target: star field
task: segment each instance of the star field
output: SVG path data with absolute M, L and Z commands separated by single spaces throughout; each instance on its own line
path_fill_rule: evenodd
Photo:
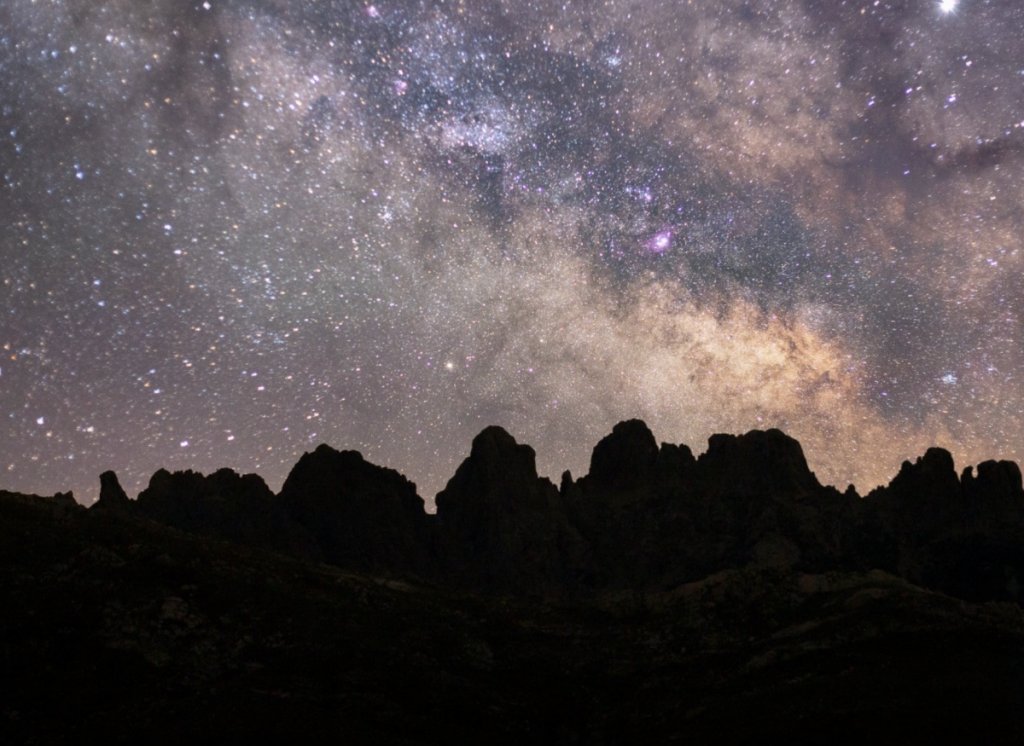
M 709 434 L 779 426 L 801 441 L 821 480 L 869 490 L 931 444 L 949 447 L 959 462 L 1024 457 L 1024 213 L 1024 9 L 1011 0 L 823 1 L 374 2 L 249 0 L 77 2 L 10 0 L 0 16 L 0 487 L 40 493 L 72 488 L 84 503 L 95 499 L 97 473 L 114 467 L 134 494 L 158 467 L 257 471 L 276 489 L 300 454 L 325 441 L 406 473 L 430 502 L 484 426 L 497 423 L 537 449 L 542 473 L 585 472 L 590 447 L 620 419 L 642 417 L 661 439 L 701 448 Z

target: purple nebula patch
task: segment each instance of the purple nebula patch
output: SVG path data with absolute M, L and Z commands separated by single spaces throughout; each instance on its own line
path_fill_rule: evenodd
M 647 251 L 652 253 L 661 254 L 672 248 L 673 242 L 673 231 L 666 229 L 656 233 L 645 242 L 645 247 Z

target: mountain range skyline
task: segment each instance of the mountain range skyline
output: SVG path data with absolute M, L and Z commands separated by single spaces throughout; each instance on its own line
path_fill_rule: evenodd
M 958 471 L 948 450 L 931 448 L 865 497 L 820 484 L 797 441 L 776 429 L 713 437 L 698 457 L 686 446 L 657 442 L 644 421 L 621 421 L 593 447 L 586 475 L 564 474 L 557 485 L 537 474 L 535 451 L 495 425 L 481 430 L 429 513 L 411 481 L 352 452 L 321 445 L 299 458 L 276 494 L 254 474 L 159 470 L 133 501 L 111 471 L 100 474 L 101 499 L 86 509 L 65 493 L 46 498 L 0 491 L 0 636 L 5 688 L 0 704 L 0 736 L 12 743 L 148 740 L 171 744 L 195 738 L 394 744 L 622 742 L 747 744 L 766 739 L 782 743 L 936 742 L 945 739 L 1020 743 L 1024 641 L 1024 483 L 1017 463 L 991 460 Z
M 475 436 L 470 451 L 436 498 L 436 511 L 429 511 L 415 484 L 395 470 L 373 464 L 356 451 L 338 451 L 324 444 L 300 458 L 277 493 L 259 476 L 223 468 L 206 475 L 193 471 L 156 471 L 136 499 L 130 499 L 112 470 L 100 475 L 100 497 L 86 512 L 66 492 L 41 501 L 97 517 L 89 520 L 147 520 L 186 533 L 354 570 L 416 579 L 481 592 L 591 593 L 610 588 L 670 588 L 735 567 L 779 567 L 806 572 L 883 570 L 915 584 L 974 601 L 1008 600 L 1020 603 L 1024 565 L 1019 538 L 1024 528 L 1024 483 L 1016 462 L 991 460 L 957 471 L 950 452 L 932 447 L 914 461 L 907 460 L 888 483 L 861 497 L 851 485 L 843 491 L 821 483 L 809 467 L 799 442 L 777 429 L 711 437 L 706 451 L 696 457 L 688 446 L 657 442 L 643 420 L 620 421 L 592 450 L 588 473 L 576 478 L 566 470 L 557 484 L 538 474 L 535 450 L 494 425 Z
M 5 690 L 0 703 L 0 733 L 6 743 L 146 740 L 169 745 L 199 738 L 396 744 L 621 742 L 623 736 L 657 743 L 861 743 L 875 740 L 1020 742 L 1024 497 L 1017 465 L 989 461 L 958 476 L 948 453 L 935 448 L 904 468 L 882 492 L 864 500 L 817 485 L 794 441 L 775 430 L 718 437 L 699 461 L 683 447 L 657 446 L 642 422 L 622 422 L 594 448 L 591 473 L 555 486 L 536 476 L 532 451 L 498 428 L 482 430 L 430 516 L 406 479 L 348 452 L 319 447 L 296 464 L 279 496 L 253 475 L 159 471 L 138 500 L 129 500 L 112 472 L 101 475 L 103 498 L 89 510 L 62 494 L 49 499 L 0 491 L 0 622 Z
M 698 460 L 712 449 L 714 443 L 730 439 L 758 437 L 767 434 L 795 442 L 804 460 L 802 445 L 777 427 L 764 430 L 755 429 L 742 434 L 715 433 L 708 437 L 708 447 L 703 451 L 694 451 L 687 443 L 676 444 L 665 441 L 657 441 L 645 422 L 638 419 L 619 422 L 603 440 L 606 440 L 625 426 L 635 424 L 642 431 L 650 434 L 651 442 L 660 443 L 661 448 L 680 449 Z M 98 487 L 85 495 L 77 495 L 72 489 L 56 490 L 53 494 L 59 496 L 72 496 L 76 502 L 86 507 L 94 505 L 99 501 L 108 482 L 116 493 L 123 493 L 126 500 L 135 500 L 152 487 L 154 478 L 172 473 L 167 467 L 161 466 L 147 479 L 146 486 L 131 493 L 123 489 L 117 468 L 107 469 L 97 477 Z M 311 451 L 303 452 L 296 461 L 296 465 L 318 452 L 353 454 L 361 460 L 398 475 L 416 490 L 417 497 L 423 501 L 425 512 L 432 513 L 436 512 L 436 494 L 421 494 L 415 481 L 386 464 L 376 464 L 365 458 L 363 453 L 355 449 L 339 448 L 327 443 L 320 443 Z M 203 477 L 216 473 L 230 472 L 256 478 L 271 492 L 278 495 L 282 490 L 272 490 L 269 482 L 261 475 L 222 464 L 206 473 L 189 467 L 176 470 L 174 474 L 188 474 Z M 822 482 L 821 486 L 864 498 L 886 487 L 897 474 L 899 470 L 892 472 L 889 479 L 862 492 L 852 483 L 841 485 Z M 572 478 L 572 469 L 561 469 L 557 478 L 553 475 L 538 473 L 538 478 L 555 486 Z M 513 435 L 500 426 L 492 425 L 483 429 L 474 440 L 487 433 L 499 433 L 501 437 L 518 443 Z M 985 459 L 976 464 L 968 464 L 956 471 L 957 475 L 972 471 L 981 464 L 1002 462 L 1020 467 L 1016 462 L 999 459 Z M 955 460 L 948 450 L 938 446 L 930 446 L 925 452 L 942 452 L 948 456 L 951 468 L 955 466 Z M 924 454 L 910 454 L 901 461 L 901 469 L 912 463 L 915 458 L 920 461 Z M 594 469 L 594 450 L 590 450 L 589 469 L 581 474 L 588 477 Z M 811 476 L 818 477 L 805 459 L 804 464 Z M 455 471 L 439 492 L 443 492 L 454 477 Z M 536 459 L 540 458 L 532 447 L 524 443 Z M 287 474 L 281 487 L 289 480 Z M 289 474 L 296 468 L 292 465 Z M 0 485 L 0 491 L 7 486 Z

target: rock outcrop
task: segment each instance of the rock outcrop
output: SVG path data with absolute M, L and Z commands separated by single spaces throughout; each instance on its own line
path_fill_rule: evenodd
M 1002 460 L 1000 461 L 988 460 L 977 465 L 977 476 L 973 475 L 971 467 L 966 467 L 961 477 L 961 482 L 965 499 L 969 501 L 987 500 L 1010 506 L 1024 502 L 1024 489 L 1022 489 L 1022 475 L 1019 466 L 1014 462 Z
M 623 490 L 634 488 L 647 479 L 654 473 L 658 461 L 659 449 L 653 434 L 644 422 L 634 419 L 616 424 L 611 433 L 598 442 L 592 453 L 588 478 L 590 482 L 603 488 Z
M 1009 461 L 986 461 L 958 476 L 950 452 L 934 447 L 913 462 L 906 461 L 891 482 L 861 499 L 852 488 L 842 493 L 817 481 L 798 442 L 777 429 L 711 437 L 698 459 L 687 446 L 658 442 L 642 420 L 618 423 L 593 449 L 589 472 L 578 480 L 565 471 L 557 487 L 537 473 L 535 452 L 500 427 L 487 427 L 472 441 L 471 452 L 436 499 L 437 515 L 427 515 L 415 485 L 396 471 L 371 464 L 356 451 L 338 451 L 325 445 L 303 455 L 276 496 L 257 475 L 240 475 L 226 468 L 209 475 L 159 470 L 136 502 L 128 499 L 112 471 L 102 474 L 99 509 L 136 514 L 186 531 L 353 569 L 397 576 L 414 576 L 461 588 L 502 593 L 576 594 L 607 590 L 668 589 L 728 568 L 755 566 L 810 572 L 882 569 L 922 585 L 966 598 L 1021 601 L 1024 570 L 1024 491 L 1019 467 Z
M 707 451 L 698 458 L 696 481 L 704 492 L 739 497 L 780 495 L 790 498 L 814 496 L 822 487 L 809 468 L 799 442 L 776 429 L 764 431 L 755 430 L 742 435 L 717 434 L 709 438 Z
M 100 491 L 95 507 L 101 510 L 108 510 L 121 511 L 130 509 L 131 503 L 125 491 L 120 484 L 116 472 L 109 470 L 100 474 Z
M 977 477 L 969 466 L 959 478 L 950 452 L 932 447 L 913 463 L 905 461 L 890 484 L 872 491 L 864 502 L 860 547 L 873 547 L 874 553 L 866 552 L 866 564 L 894 572 L 910 581 L 963 598 L 975 600 L 1002 600 L 1023 601 L 1024 555 L 1024 501 L 1019 468 L 1012 462 L 987 461 L 979 464 Z
M 573 587 L 582 582 L 587 569 L 586 545 L 569 521 L 558 492 L 551 482 L 537 475 L 534 450 L 530 446 L 518 444 L 512 436 L 500 427 L 488 427 L 473 440 L 470 454 L 462 463 L 444 490 L 437 495 L 437 544 L 444 574 L 461 583 L 504 590 L 539 591 Z
M 396 471 L 371 464 L 357 451 L 338 451 L 326 445 L 321 445 L 311 453 L 304 453 L 287 478 L 279 496 L 279 505 L 290 520 L 311 536 L 322 559 L 337 565 L 361 569 L 419 574 L 432 567 L 427 514 L 414 484 Z
M 277 495 L 256 475 L 158 471 L 137 500 L 129 500 L 112 471 L 102 474 L 100 500 L 88 511 L 61 494 L 50 499 L 0 492 L 0 667 L 16 685 L 0 696 L 0 743 L 173 742 L 197 738 L 356 743 L 609 743 L 631 738 L 654 743 L 860 743 L 868 741 L 1022 743 L 1020 673 L 1024 668 L 1024 493 L 1017 464 L 988 460 L 958 476 L 949 452 L 932 448 L 867 498 L 819 484 L 796 441 L 776 430 L 713 437 L 699 459 L 685 446 L 658 443 L 645 424 L 622 422 L 595 447 L 587 476 L 562 475 L 559 488 L 537 474 L 535 452 L 497 426 L 481 432 L 428 516 L 414 484 L 397 472 L 324 445 L 300 458 Z
M 182 530 L 232 541 L 287 552 L 296 556 L 311 558 L 319 556 L 318 550 L 307 535 L 299 529 L 261 477 L 255 474 L 240 475 L 231 469 L 223 468 L 207 476 L 190 470 L 173 472 L 161 469 L 152 475 L 148 487 L 140 493 L 135 504 L 139 514 Z

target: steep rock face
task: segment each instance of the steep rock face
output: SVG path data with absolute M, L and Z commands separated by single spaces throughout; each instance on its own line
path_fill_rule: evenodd
M 696 468 L 696 480 L 704 492 L 736 496 L 769 495 L 805 496 L 817 493 L 822 487 L 809 468 L 799 442 L 776 429 L 766 431 L 754 430 L 742 435 L 717 434 L 709 438 L 707 451 L 698 458 Z
M 52 499 L 54 503 L 68 508 L 77 508 L 81 507 L 77 502 L 72 491 L 65 492 L 58 492 L 53 495 Z
M 114 510 L 119 511 L 130 510 L 131 502 L 121 485 L 115 472 L 109 470 L 100 474 L 100 491 L 98 500 L 95 506 L 101 510 Z
M 611 433 L 598 442 L 592 452 L 589 471 L 584 480 L 587 488 L 593 491 L 608 493 L 625 493 L 637 489 L 647 492 L 669 484 L 677 488 L 681 481 L 690 471 L 696 462 L 688 446 L 664 443 L 659 447 L 653 433 L 643 421 L 634 419 L 617 423 Z
M 815 570 L 836 565 L 850 540 L 847 525 L 856 510 L 856 492 L 844 496 L 832 488 L 823 488 L 809 468 L 799 443 L 778 430 L 752 431 L 743 435 L 712 435 L 707 452 L 695 460 L 688 447 L 664 444 L 657 450 L 653 436 L 642 422 L 620 423 L 594 450 L 591 473 L 572 485 L 562 484 L 574 520 L 598 557 L 600 583 L 628 588 L 638 585 L 665 587 L 695 579 L 725 567 L 755 564 Z
M 533 448 L 519 443 L 500 427 L 488 427 L 474 439 L 469 457 L 463 461 L 446 487 L 436 498 L 438 539 L 447 573 L 462 583 L 520 590 L 539 590 L 575 585 L 586 570 L 586 546 L 567 518 L 558 491 L 550 481 L 537 475 Z
M 928 450 L 912 464 L 908 461 L 904 461 L 899 472 L 888 485 L 887 492 L 890 498 L 901 500 L 925 500 L 936 506 L 941 501 L 949 502 L 957 499 L 961 496 L 960 482 L 957 476 L 952 455 L 945 449 L 934 447 Z
M 609 489 L 629 489 L 634 487 L 653 473 L 658 459 L 659 451 L 657 443 L 652 433 L 644 422 L 634 419 L 616 424 L 611 434 L 603 438 L 593 449 L 588 477 L 596 485 Z
M 973 600 L 1024 599 L 1024 499 L 1020 468 L 1008 461 L 986 461 L 957 475 L 950 453 L 934 447 L 913 462 L 906 461 L 890 484 L 861 499 L 853 489 L 842 494 L 817 482 L 797 441 L 776 430 L 711 436 L 707 451 L 696 460 L 687 446 L 658 443 L 643 421 L 621 422 L 593 448 L 590 473 L 576 480 L 566 471 L 558 489 L 537 474 L 535 452 L 498 427 L 487 428 L 474 439 L 470 454 L 437 498 L 438 516 L 427 516 L 414 484 L 398 473 L 366 462 L 359 453 L 322 446 L 300 458 L 279 495 L 274 497 L 261 478 L 224 469 L 207 476 L 193 472 L 158 471 L 137 501 L 130 501 L 112 471 L 102 474 L 99 513 L 115 511 L 142 516 L 187 531 L 359 570 L 420 576 L 481 591 L 549 593 L 610 589 L 669 589 L 729 568 L 754 566 L 810 572 L 885 569 L 924 586 Z
M 961 478 L 961 482 L 965 499 L 994 501 L 1007 505 L 1011 505 L 1024 503 L 1024 489 L 1022 489 L 1022 477 L 1020 468 L 1016 463 L 1004 460 L 998 461 L 990 460 L 978 464 L 976 478 L 972 473 L 971 467 L 966 468 Z
M 208 476 L 190 470 L 171 473 L 163 469 L 159 470 L 151 477 L 149 485 L 139 496 L 138 503 L 148 515 L 155 517 L 177 517 L 181 521 L 189 521 L 199 525 L 222 514 L 241 509 L 259 509 L 261 505 L 272 501 L 273 494 L 262 478 L 254 474 L 239 475 L 231 469 L 223 468 Z
M 901 561 L 905 565 L 909 547 L 918 546 L 934 539 L 936 533 L 950 522 L 962 519 L 962 490 L 951 454 L 944 449 L 932 448 L 913 462 L 905 459 L 900 469 L 888 485 L 877 487 L 865 497 L 862 519 L 866 544 L 871 544 L 875 553 L 871 560 L 874 565 L 898 572 Z
M 866 530 L 862 530 L 865 544 L 889 548 L 871 557 L 873 566 L 888 569 L 916 583 L 970 600 L 1024 600 L 1024 504 L 1019 467 L 1011 462 L 988 461 L 978 465 L 977 477 L 969 466 L 958 479 L 951 454 L 940 448 L 931 448 L 913 463 L 906 461 L 889 485 L 872 491 L 865 502 Z
M 682 578 L 690 579 L 685 545 L 693 532 L 692 518 L 684 509 L 682 498 L 695 461 L 688 447 L 664 443 L 659 447 L 650 429 L 640 419 L 618 423 L 593 449 L 589 473 L 575 483 L 563 482 L 562 490 L 572 521 L 591 547 L 595 559 L 593 577 L 598 585 L 623 588 L 633 587 L 639 582 L 657 586 L 668 585 Z
M 656 472 L 661 481 L 678 484 L 687 479 L 696 466 L 696 461 L 690 448 L 683 444 L 661 443 L 656 464 Z
M 932 447 L 913 462 L 904 461 L 898 473 L 887 486 L 877 488 L 868 494 L 866 501 L 867 512 L 876 525 L 875 530 L 897 546 L 918 546 L 933 539 L 952 525 L 961 523 L 966 517 L 961 484 L 951 454 L 944 449 Z
M 715 561 L 726 565 L 753 562 L 761 564 L 792 566 L 815 570 L 835 562 L 846 541 L 844 529 L 845 516 L 854 510 L 854 498 L 822 486 L 809 468 L 800 443 L 776 429 L 754 430 L 742 435 L 714 435 L 709 438 L 707 451 L 698 458 L 693 477 L 693 509 L 699 517 L 698 541 L 705 545 L 700 555 L 718 555 Z
M 135 504 L 135 512 L 146 517 L 183 530 L 236 542 L 284 551 L 303 557 L 316 557 L 317 551 L 308 537 L 290 519 L 277 503 L 273 494 L 262 478 L 254 474 L 241 475 L 225 467 L 207 476 L 192 470 L 173 472 L 161 469 L 154 473 L 147 488 L 141 492 Z
M 286 479 L 279 497 L 283 509 L 288 516 L 312 536 L 324 560 L 342 566 L 373 570 L 398 571 L 425 574 L 429 564 L 428 518 L 414 484 L 396 471 L 371 464 L 357 451 L 339 451 L 321 444 L 314 452 L 304 454 Z

